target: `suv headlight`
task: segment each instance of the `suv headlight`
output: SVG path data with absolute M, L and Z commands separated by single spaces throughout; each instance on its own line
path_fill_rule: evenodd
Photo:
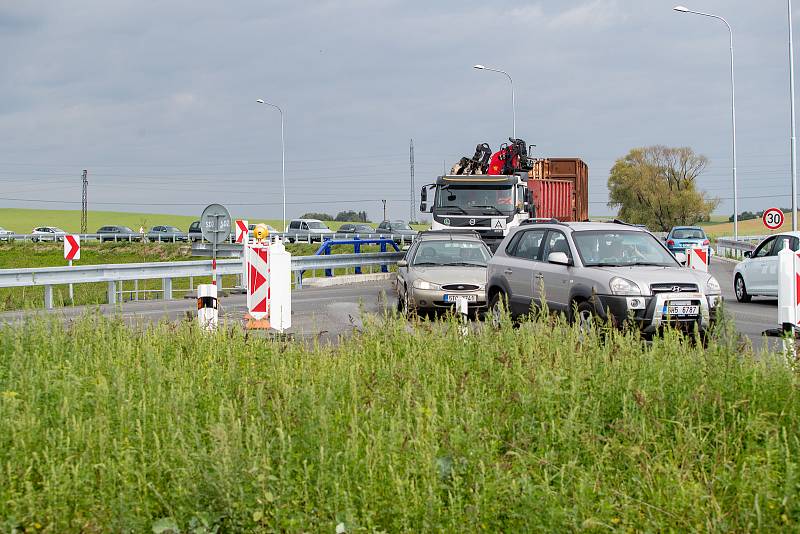
M 708 294 L 721 294 L 721 289 L 720 284 L 714 276 L 710 276 L 707 281 L 706 288 Z
M 413 287 L 417 289 L 426 290 L 438 290 L 439 286 L 430 282 L 420 279 L 416 279 L 413 283 Z
M 612 294 L 617 295 L 642 295 L 640 287 L 634 282 L 624 278 L 619 277 L 615 277 L 610 280 L 609 285 Z

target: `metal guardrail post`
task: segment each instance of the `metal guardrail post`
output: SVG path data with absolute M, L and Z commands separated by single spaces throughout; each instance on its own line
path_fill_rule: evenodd
M 53 309 L 53 285 L 44 285 L 44 304 L 46 309 Z
M 173 300 L 172 283 L 172 278 L 162 278 L 163 300 Z
M 109 281 L 107 287 L 107 300 L 108 304 L 116 304 L 116 281 Z

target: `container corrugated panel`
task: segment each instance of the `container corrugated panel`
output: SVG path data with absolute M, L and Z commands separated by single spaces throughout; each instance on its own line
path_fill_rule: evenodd
M 554 179 L 571 182 L 573 186 L 573 205 L 574 211 L 571 220 L 588 220 L 588 166 L 580 158 L 549 158 L 536 161 L 534 167 L 528 175 L 535 180 L 547 180 Z
M 572 182 L 564 180 L 558 180 L 540 179 L 538 180 L 529 180 L 528 184 L 533 196 L 533 202 L 535 209 L 534 216 L 538 218 L 555 218 L 562 221 L 570 221 L 574 220 L 574 205 L 573 186 Z

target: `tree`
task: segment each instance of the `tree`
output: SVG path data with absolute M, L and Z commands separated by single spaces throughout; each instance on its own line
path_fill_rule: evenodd
M 351 210 L 344 211 L 340 211 L 335 217 L 335 221 L 346 222 L 354 222 L 361 221 L 360 214 L 355 211 Z
M 324 221 L 333 221 L 334 217 L 329 214 L 313 212 L 302 214 L 300 218 L 305 219 L 316 219 Z
M 719 203 L 719 199 L 711 198 L 696 188 L 696 180 L 708 163 L 707 157 L 695 153 L 689 147 L 673 148 L 657 145 L 648 147 L 632 149 L 626 156 L 617 160 L 608 178 L 609 206 L 619 208 L 619 216 L 627 222 L 646 225 L 654 230 L 669 231 L 674 225 L 691 225 L 708 218 Z

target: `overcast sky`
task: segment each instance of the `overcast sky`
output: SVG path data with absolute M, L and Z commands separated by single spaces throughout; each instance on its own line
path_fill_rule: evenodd
M 495 148 L 512 133 L 509 80 L 499 74 L 471 69 L 476 62 L 508 71 L 514 78 L 518 136 L 536 145 L 539 157 L 581 157 L 590 165 L 590 214 L 608 214 L 606 181 L 613 162 L 633 147 L 655 144 L 690 146 L 712 162 L 699 182 L 704 190 L 723 199 L 719 212 L 732 212 L 730 94 L 728 33 L 722 21 L 671 11 L 677 0 L 605 0 L 532 2 L 343 0 L 320 2 L 233 0 L 228 2 L 151 0 L 0 0 L 0 206 L 80 209 L 80 170 L 88 168 L 90 209 L 197 214 L 211 201 L 226 204 L 234 217 L 281 218 L 280 116 L 276 110 L 256 103 L 258 97 L 280 105 L 285 111 L 287 217 L 310 211 L 366 210 L 372 219 L 381 219 L 381 199 L 387 199 L 390 218 L 410 217 L 409 139 L 416 146 L 415 204 L 421 187 L 483 141 Z M 692 9 L 724 15 L 734 29 L 740 210 L 790 205 L 788 43 L 786 0 L 739 2 L 683 0 Z

